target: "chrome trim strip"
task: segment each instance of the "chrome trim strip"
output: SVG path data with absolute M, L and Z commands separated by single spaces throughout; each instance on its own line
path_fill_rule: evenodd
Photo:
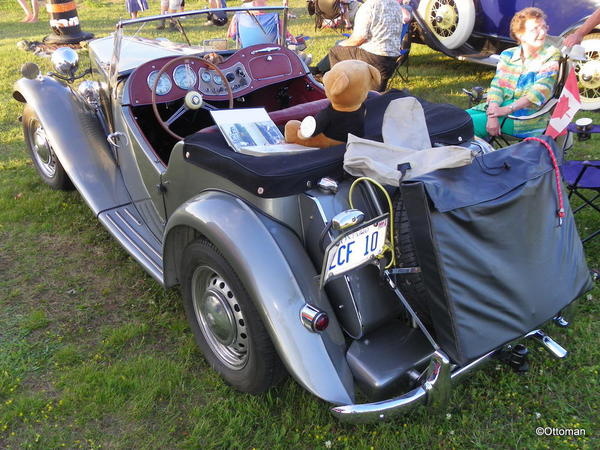
M 152 260 L 148 254 L 135 242 L 125 233 L 122 227 L 120 227 L 110 215 L 110 211 L 98 214 L 98 218 L 104 226 L 136 261 L 157 281 L 162 285 L 164 284 L 162 267 Z M 160 262 L 163 258 L 159 255 Z
M 115 211 L 115 214 L 122 222 L 131 232 L 133 234 L 140 240 L 144 242 L 146 241 L 144 237 L 136 230 L 130 225 L 120 211 Z M 155 249 L 148 245 L 149 250 L 161 260 L 161 255 Z M 140 249 L 145 255 L 149 256 L 147 252 L 140 248 Z M 126 210 L 130 215 L 130 213 Z

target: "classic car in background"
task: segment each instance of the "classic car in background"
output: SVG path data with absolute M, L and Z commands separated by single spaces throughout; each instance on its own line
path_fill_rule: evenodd
M 398 187 L 383 186 L 368 179 L 352 177 L 343 171 L 345 145 L 295 154 L 255 156 L 233 151 L 215 125 L 211 111 L 263 107 L 277 126 L 317 113 L 328 104 L 321 84 L 316 82 L 299 56 L 284 46 L 286 8 L 269 7 L 266 13 L 283 13 L 280 41 L 229 49 L 224 39 L 197 40 L 210 9 L 118 22 L 115 33 L 89 42 L 90 67 L 79 74 L 77 53 L 64 47 L 52 55 L 57 72 L 43 75 L 34 63 L 24 65 L 13 96 L 25 104 L 22 119 L 26 145 L 41 179 L 54 189 L 76 188 L 105 228 L 154 279 L 165 287 L 180 285 L 188 323 L 205 358 L 227 383 L 244 392 L 261 393 L 290 373 L 305 389 L 333 405 L 332 412 L 342 420 L 355 422 L 387 419 L 418 404 L 444 405 L 452 383 L 494 357 L 519 370 L 525 367 L 527 350 L 520 341 L 530 337 L 561 359 L 568 352 L 540 329 L 547 322 L 568 327 L 568 306 L 590 286 L 590 278 L 568 203 L 561 205 L 561 226 L 557 226 L 557 183 L 550 155 L 556 148 L 550 139 L 526 142 L 480 156 L 485 147 L 473 138 L 472 120 L 460 108 L 421 101 L 431 145 L 462 145 L 476 153 L 475 163 L 460 168 L 437 171 Z M 381 141 L 383 115 L 389 103 L 408 94 L 392 90 L 384 95 L 373 93 L 367 101 L 366 136 Z M 181 32 L 165 40 L 152 22 L 173 18 Z M 356 403 L 360 394 L 368 403 Z M 226 14 L 247 9 L 231 8 Z
M 600 5 L 598 0 L 570 0 L 566 1 L 544 0 L 418 0 L 417 20 L 421 33 L 421 40 L 433 48 L 455 58 L 491 65 L 496 65 L 500 51 L 516 44 L 509 33 L 510 20 L 517 11 L 532 6 L 542 9 L 546 14 L 549 27 L 549 34 L 553 36 L 565 36 L 582 24 Z M 579 83 L 583 109 L 592 110 L 600 108 L 600 29 L 596 29 L 582 41 L 588 61 L 574 64 Z

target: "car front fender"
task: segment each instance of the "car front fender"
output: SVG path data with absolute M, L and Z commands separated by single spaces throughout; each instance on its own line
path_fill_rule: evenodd
M 230 263 L 242 282 L 260 314 L 280 357 L 289 371 L 301 385 L 320 398 L 334 404 L 349 404 L 354 397 L 353 379 L 345 357 L 346 347 L 341 329 L 325 293 L 319 290 L 316 272 L 298 237 L 288 228 L 253 209 L 239 198 L 221 191 L 206 191 L 179 207 L 170 218 L 166 226 L 163 252 L 165 269 L 167 286 L 175 284 L 174 274 L 178 272 L 179 261 L 185 247 L 192 239 L 202 236 L 214 244 Z M 300 315 L 301 309 L 307 302 L 327 312 L 331 321 L 328 327 L 323 333 L 313 333 L 303 326 Z
M 67 87 L 50 77 L 44 76 L 34 79 L 21 78 L 15 84 L 14 98 L 31 106 L 36 113 L 45 131 L 49 142 L 72 182 L 93 211 L 97 214 L 105 210 L 130 202 L 120 171 L 115 162 L 102 127 L 95 113 Z

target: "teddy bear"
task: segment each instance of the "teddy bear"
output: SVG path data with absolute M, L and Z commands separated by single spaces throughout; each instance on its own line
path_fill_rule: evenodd
M 326 95 L 331 104 L 318 113 L 315 117 L 309 116 L 301 122 L 297 120 L 291 120 L 286 123 L 284 134 L 286 142 L 299 144 L 311 147 L 326 148 L 347 142 L 348 132 L 362 138 L 364 134 L 364 124 L 366 109 L 364 103 L 369 90 L 378 88 L 381 78 L 379 70 L 364 61 L 356 60 L 345 60 L 337 63 L 322 77 Z

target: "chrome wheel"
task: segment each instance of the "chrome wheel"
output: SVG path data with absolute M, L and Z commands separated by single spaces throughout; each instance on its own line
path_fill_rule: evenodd
M 575 63 L 575 71 L 577 76 L 580 95 L 583 110 L 595 110 L 600 108 L 600 34 L 596 33 L 586 36 L 582 42 L 582 46 L 584 47 L 587 61 Z
M 32 119 L 30 125 L 30 141 L 32 144 L 32 153 L 36 163 L 42 173 L 48 178 L 52 178 L 56 175 L 57 159 L 55 154 L 47 139 L 46 133 L 40 122 L 36 119 Z
M 23 116 L 22 120 L 25 142 L 28 148 L 31 158 L 38 173 L 44 182 L 53 189 L 64 190 L 69 190 L 73 189 L 73 185 L 52 146 L 45 130 L 37 114 L 29 104 L 26 104 L 23 112 Z
M 215 356 L 227 367 L 234 370 L 239 370 L 246 365 L 248 358 L 248 333 L 246 327 L 246 322 L 233 290 L 229 286 L 227 282 L 221 276 L 208 266 L 200 266 L 195 269 L 192 276 L 192 302 L 195 315 L 201 331 Z

